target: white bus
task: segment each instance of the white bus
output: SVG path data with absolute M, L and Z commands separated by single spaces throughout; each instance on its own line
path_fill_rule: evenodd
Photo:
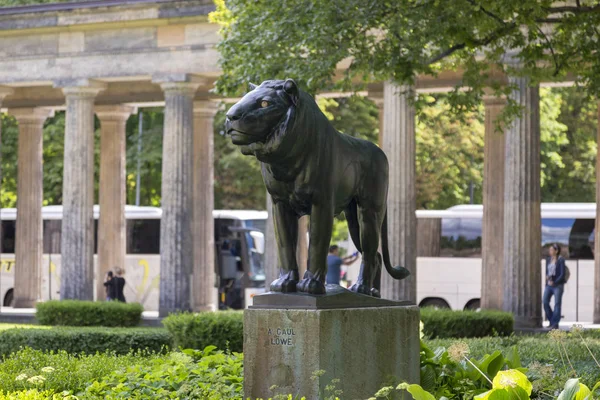
M 481 250 L 483 205 L 462 205 L 443 210 L 417 210 L 419 253 L 417 260 L 417 301 L 420 306 L 433 306 L 457 309 L 477 309 L 480 303 L 482 267 Z M 594 235 L 596 211 L 596 203 L 543 203 L 541 207 L 541 219 L 542 225 L 540 249 L 542 276 L 541 287 L 544 287 L 545 265 L 543 259 L 548 255 L 547 250 L 552 243 L 559 243 L 571 274 L 563 296 L 562 313 L 566 321 L 592 322 L 593 312 L 594 268 Z
M 244 308 L 245 291 L 264 287 L 265 276 L 263 263 L 264 243 L 264 233 L 267 217 L 267 211 L 233 210 L 215 210 L 213 214 L 215 229 L 215 303 L 221 308 Z M 161 208 L 147 207 L 125 206 L 126 225 L 125 296 L 128 302 L 140 302 L 146 311 L 158 311 L 158 299 L 160 263 L 160 220 L 162 213 Z M 61 236 L 62 206 L 48 206 L 42 208 L 43 230 L 43 259 L 41 269 L 42 278 L 40 300 L 60 299 L 61 254 L 60 250 Z M 13 300 L 14 280 L 15 255 L 16 208 L 0 210 L 1 229 L 0 274 L 0 305 L 11 306 Z M 99 207 L 94 205 L 95 235 L 94 249 L 97 253 L 97 234 Z M 97 256 L 94 255 L 94 266 L 97 271 Z

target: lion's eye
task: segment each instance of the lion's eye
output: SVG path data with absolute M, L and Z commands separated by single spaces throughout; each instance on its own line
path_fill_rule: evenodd
M 269 106 L 269 102 L 265 100 L 261 101 L 261 107 L 264 108 L 268 107 Z

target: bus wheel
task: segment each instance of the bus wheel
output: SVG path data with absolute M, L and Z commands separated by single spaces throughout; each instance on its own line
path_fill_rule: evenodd
M 3 306 L 6 307 L 12 307 L 14 298 L 13 291 L 13 289 L 9 289 L 6 294 L 3 302 Z
M 464 309 L 467 310 L 479 311 L 481 306 L 480 303 L 480 299 L 472 299 L 466 304 Z
M 427 298 L 423 300 L 422 300 L 418 307 L 425 308 L 423 307 L 444 308 L 449 309 L 450 307 L 448 303 L 444 300 L 440 298 Z

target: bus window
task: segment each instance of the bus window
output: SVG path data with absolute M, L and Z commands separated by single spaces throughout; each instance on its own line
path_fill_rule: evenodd
M 62 220 L 43 220 L 43 250 L 44 254 L 61 254 L 61 234 Z
M 570 231 L 568 244 L 569 246 L 569 257 L 575 259 L 593 259 L 593 243 L 589 242 L 590 234 L 594 231 L 595 221 L 594 219 L 576 219 Z
M 2 253 L 11 254 L 15 253 L 16 226 L 16 220 L 11 220 L 9 221 L 2 221 L 1 227 L 1 231 L 2 239 L 1 237 L 2 249 Z
M 127 254 L 160 254 L 160 219 L 129 219 L 127 222 Z
M 263 219 L 259 219 L 255 220 L 245 220 L 245 226 L 249 228 L 253 228 L 261 232 L 266 232 L 266 224 L 267 220 Z
M 444 218 L 442 221 L 442 230 L 440 244 L 441 249 L 440 254 L 441 257 L 465 257 L 474 258 L 481 257 L 481 239 L 482 234 L 481 219 L 471 218 Z

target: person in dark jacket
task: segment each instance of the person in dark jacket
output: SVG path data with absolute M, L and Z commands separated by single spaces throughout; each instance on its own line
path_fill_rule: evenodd
M 116 267 L 115 270 L 116 277 L 113 278 L 115 289 L 115 300 L 122 302 L 126 302 L 126 300 L 124 294 L 124 287 L 126 282 L 124 278 L 122 277 L 123 273 L 123 271 L 120 267 Z
M 549 321 L 551 329 L 558 329 L 561 316 L 561 305 L 565 281 L 565 259 L 560 255 L 561 249 L 559 245 L 555 243 L 549 249 L 550 256 L 546 258 L 546 284 L 543 296 L 543 302 L 546 318 Z M 554 295 L 554 311 L 550 306 L 550 300 Z
M 105 286 L 106 294 L 106 300 L 109 301 L 113 300 L 116 298 L 115 293 L 115 283 L 113 273 L 112 271 L 108 271 L 105 277 L 104 286 Z

